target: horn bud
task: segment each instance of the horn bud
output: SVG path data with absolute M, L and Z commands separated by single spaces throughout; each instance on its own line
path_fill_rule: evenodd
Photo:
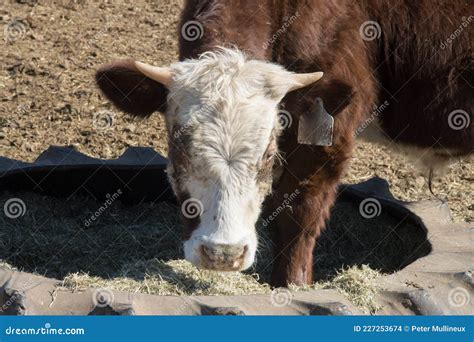
M 322 78 L 324 73 L 319 71 L 320 72 L 306 73 L 294 74 L 293 77 L 294 85 L 288 90 L 291 91 L 296 90 L 304 87 L 316 82 Z

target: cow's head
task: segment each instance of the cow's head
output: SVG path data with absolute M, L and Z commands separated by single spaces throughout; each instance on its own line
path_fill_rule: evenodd
M 271 190 L 272 168 L 277 150 L 277 138 L 281 129 L 278 118 L 278 104 L 287 92 L 310 84 L 320 79 L 323 73 L 294 74 L 277 65 L 257 60 L 247 60 L 240 51 L 223 49 L 216 52 L 205 53 L 198 59 L 185 60 L 164 68 L 131 61 L 115 63 L 102 67 L 97 74 L 97 81 L 104 94 L 119 108 L 134 115 L 146 116 L 158 109 L 165 113 L 169 142 L 169 158 L 168 175 L 181 207 L 181 212 L 185 225 L 184 244 L 185 257 L 194 264 L 204 268 L 220 270 L 244 270 L 253 264 L 257 247 L 256 224 L 264 197 Z

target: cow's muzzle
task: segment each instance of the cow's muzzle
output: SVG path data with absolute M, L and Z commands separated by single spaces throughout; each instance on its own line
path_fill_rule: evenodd
M 215 245 L 202 244 L 199 249 L 201 267 L 207 269 L 222 271 L 237 271 L 242 269 L 248 250 L 248 245 L 240 246 L 219 244 Z

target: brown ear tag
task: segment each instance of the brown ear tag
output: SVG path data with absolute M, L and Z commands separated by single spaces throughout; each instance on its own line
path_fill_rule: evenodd
M 319 97 L 315 99 L 314 106 L 308 111 L 300 116 L 299 120 L 298 135 L 298 143 L 317 146 L 332 146 L 333 140 L 334 119 L 324 108 L 322 99 Z

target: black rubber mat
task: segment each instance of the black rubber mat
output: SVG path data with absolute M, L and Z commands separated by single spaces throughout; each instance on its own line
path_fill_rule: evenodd
M 31 191 L 54 196 L 67 197 L 77 194 L 91 196 L 97 199 L 102 199 L 121 188 L 123 194 L 121 201 L 132 204 L 142 201 L 152 201 L 175 200 L 168 182 L 165 169 L 167 160 L 151 148 L 143 147 L 130 147 L 119 158 L 111 160 L 103 160 L 90 157 L 68 147 L 50 147 L 45 151 L 32 163 L 26 163 L 21 161 L 0 157 L 0 191 Z

